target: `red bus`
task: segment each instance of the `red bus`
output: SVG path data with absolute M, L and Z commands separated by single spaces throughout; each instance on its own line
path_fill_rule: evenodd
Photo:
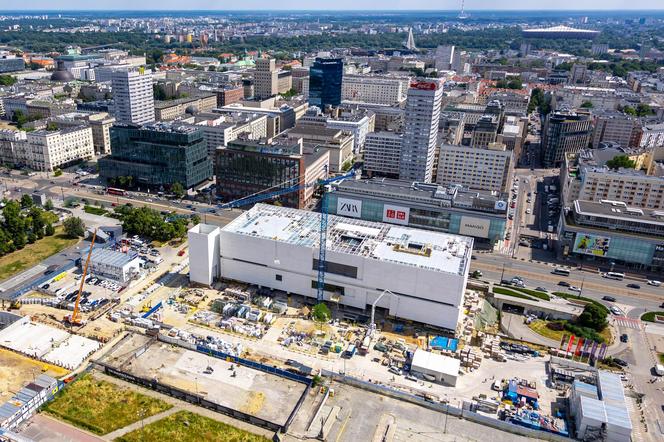
M 107 187 L 107 194 L 123 196 L 127 193 L 126 192 L 124 189 L 113 188 L 109 187 L 108 189 Z

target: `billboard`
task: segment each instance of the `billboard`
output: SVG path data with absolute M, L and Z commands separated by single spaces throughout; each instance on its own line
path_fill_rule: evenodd
M 407 207 L 397 206 L 386 204 L 385 203 L 383 211 L 383 222 L 404 225 L 408 225 L 409 221 L 409 213 L 410 209 Z
M 654 251 L 652 260 L 652 264 L 655 265 L 660 266 L 664 265 L 664 244 L 657 244 Z
M 576 253 L 603 257 L 608 253 L 610 241 L 610 238 L 594 235 L 582 233 L 577 233 L 573 251 Z
M 489 234 L 490 220 L 466 216 L 462 216 L 460 221 L 459 234 L 469 236 L 481 238 L 488 238 Z
M 362 201 L 358 200 L 343 198 L 337 198 L 337 215 L 357 218 L 361 218 L 362 205 Z

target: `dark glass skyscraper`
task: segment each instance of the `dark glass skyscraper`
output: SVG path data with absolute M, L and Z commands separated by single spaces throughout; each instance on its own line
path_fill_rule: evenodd
M 343 71 L 343 60 L 338 58 L 316 58 L 310 69 L 309 86 L 309 104 L 318 107 L 323 111 L 328 106 L 338 106 L 341 102 Z

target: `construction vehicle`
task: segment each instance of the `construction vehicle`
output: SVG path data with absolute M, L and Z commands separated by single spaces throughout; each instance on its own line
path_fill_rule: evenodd
M 141 313 L 145 313 L 151 310 L 152 306 L 152 305 L 151 301 L 147 301 L 149 302 L 145 303 L 141 309 Z
M 80 326 L 84 325 L 86 321 L 82 320 L 80 314 L 80 301 L 83 290 L 83 286 L 86 280 L 87 272 L 91 257 L 97 233 L 97 229 L 95 229 L 92 236 L 90 248 L 87 257 L 83 270 L 80 282 L 79 288 L 74 307 L 73 313 L 69 315 L 66 315 L 63 319 L 64 322 L 73 326 Z

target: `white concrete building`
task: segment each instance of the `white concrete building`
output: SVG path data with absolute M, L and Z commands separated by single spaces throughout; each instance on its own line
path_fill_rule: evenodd
M 28 161 L 28 165 L 35 170 L 46 171 L 52 171 L 62 166 L 65 166 L 81 160 L 91 160 L 94 156 L 94 145 L 92 128 L 88 126 L 74 126 L 76 127 L 64 128 L 56 131 L 40 130 L 28 133 L 27 136 L 27 141 L 31 158 Z
M 464 237 L 331 215 L 328 220 L 325 287 L 324 300 L 338 301 L 340 305 L 367 311 L 385 289 L 392 293 L 384 296 L 376 306 L 392 316 L 448 329 L 455 330 L 463 312 L 463 298 L 467 282 L 473 239 Z M 190 243 L 190 255 L 196 258 L 190 262 L 192 282 L 209 283 L 209 273 L 219 268 L 218 277 L 250 283 L 312 298 L 316 298 L 320 214 L 294 209 L 258 204 L 221 229 L 219 237 L 219 255 L 214 257 L 211 242 L 216 241 L 216 232 L 213 226 L 197 227 L 192 234 L 207 236 Z M 348 207 L 349 214 L 357 213 L 358 207 Z
M 197 116 L 195 125 L 203 130 L 210 157 L 214 157 L 214 152 L 218 147 L 227 146 L 229 142 L 236 140 L 241 134 L 251 140 L 256 140 L 268 137 L 268 118 L 266 115 L 247 112 L 236 112 L 238 113 L 225 114 L 220 116 L 216 113 L 214 118 L 208 118 L 205 116 L 200 120 Z
M 405 100 L 409 82 L 409 77 L 399 77 L 379 75 L 344 75 L 342 85 L 342 100 L 347 101 L 392 105 L 400 103 Z
M 513 152 L 506 150 L 504 144 L 494 144 L 486 148 L 476 148 L 465 146 L 441 145 L 438 166 L 437 183 L 444 185 L 459 184 L 475 190 L 498 191 L 507 191 L 513 167 Z
M 220 236 L 220 227 L 203 224 L 199 224 L 188 230 L 188 237 L 190 253 L 189 261 L 190 273 L 190 281 L 206 285 L 211 286 L 215 278 L 219 276 Z
M 441 71 L 448 70 L 452 70 L 455 56 L 455 45 L 442 45 L 437 47 L 434 57 L 435 66 L 436 70 Z
M 664 146 L 664 122 L 659 124 L 651 124 L 644 126 L 641 130 L 641 136 L 640 140 L 639 147 L 651 147 Z
M 441 84 L 437 79 L 430 81 L 415 81 L 409 86 L 405 115 L 403 143 L 400 162 L 400 179 L 429 183 L 433 181 L 434 160 L 443 92 Z
M 115 71 L 111 74 L 114 105 L 114 116 L 119 124 L 141 124 L 150 123 L 155 121 L 155 112 L 152 73 L 141 69 L 137 70 L 121 70 Z
M 137 254 L 129 254 L 109 249 L 103 249 L 97 248 L 93 249 L 88 268 L 88 273 L 100 277 L 114 281 L 121 284 L 127 283 L 140 273 L 140 264 L 141 260 Z M 81 262 L 84 263 L 87 258 L 87 251 L 81 253 Z
M 426 351 L 422 349 L 417 349 L 414 354 L 411 367 L 411 372 L 434 377 L 436 382 L 451 386 L 456 386 L 457 379 L 459 375 L 460 365 L 460 360 L 450 357 Z

